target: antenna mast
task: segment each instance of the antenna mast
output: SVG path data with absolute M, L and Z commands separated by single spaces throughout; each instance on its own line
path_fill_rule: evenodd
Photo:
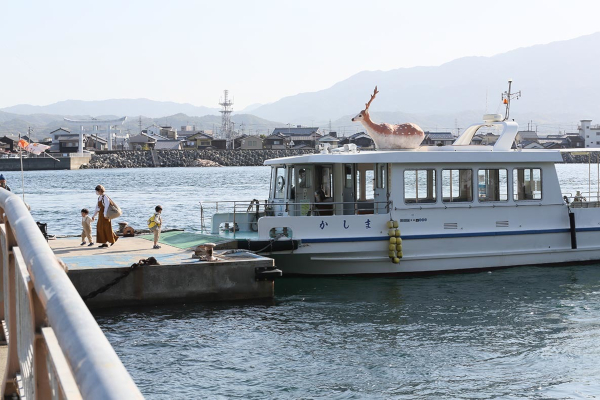
M 503 102 L 506 106 L 505 116 L 504 120 L 508 120 L 509 118 L 510 107 L 510 103 L 512 99 L 517 99 L 521 97 L 521 91 L 516 92 L 511 94 L 512 79 L 508 79 L 508 91 L 505 91 L 502 95 Z
M 219 111 L 222 115 L 222 122 L 220 134 L 219 138 L 227 140 L 227 148 L 230 148 L 230 141 L 233 141 L 233 137 L 234 133 L 232 128 L 231 119 L 231 115 L 232 111 L 233 101 L 228 98 L 228 90 L 224 90 L 224 97 L 223 101 L 219 103 L 223 109 Z

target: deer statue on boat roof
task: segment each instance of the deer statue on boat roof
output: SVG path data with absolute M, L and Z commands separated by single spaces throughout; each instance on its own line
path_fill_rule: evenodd
M 372 121 L 369 114 L 369 108 L 371 103 L 379 92 L 376 86 L 373 94 L 363 110 L 351 120 L 354 122 L 358 121 L 364 126 L 367 132 L 374 142 L 377 149 L 414 149 L 419 147 L 424 138 L 424 132 L 420 127 L 413 123 L 407 123 L 396 125 L 385 123 L 377 124 Z

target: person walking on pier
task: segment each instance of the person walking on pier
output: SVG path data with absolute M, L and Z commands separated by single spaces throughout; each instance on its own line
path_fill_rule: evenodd
M 0 174 L 0 187 L 6 190 L 11 191 L 10 187 L 6 184 L 6 180 L 3 174 Z
M 81 210 L 82 222 L 82 234 L 81 232 L 82 241 L 81 246 L 86 245 L 86 238 L 89 242 L 88 246 L 92 246 L 94 243 L 92 237 L 92 228 L 91 224 L 93 219 L 89 215 L 89 210 L 85 208 Z
M 162 223 L 161 213 L 163 208 L 159 205 L 155 207 L 155 213 L 149 218 L 148 222 L 148 226 L 150 230 L 154 235 L 154 244 L 153 249 L 160 249 L 161 247 L 158 242 L 160 235 Z
M 96 232 L 97 232 L 97 238 L 96 242 L 101 244 L 99 247 L 108 247 L 109 242 L 111 246 L 116 242 L 118 238 L 112 229 L 111 221 L 108 217 L 107 214 L 111 201 L 109 197 L 105 193 L 105 189 L 102 185 L 98 185 L 95 189 L 98 196 L 98 200 L 94 215 L 93 214 L 92 221 L 95 220 L 96 215 L 98 215 L 98 220 Z

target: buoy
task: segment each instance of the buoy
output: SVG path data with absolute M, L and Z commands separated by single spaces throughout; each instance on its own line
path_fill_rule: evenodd
M 403 256 L 403 252 L 401 251 L 397 253 L 398 258 L 402 258 Z
M 397 241 L 395 237 L 390 237 L 389 240 L 390 244 L 396 244 Z
M 396 256 L 396 252 L 394 251 L 389 251 L 389 254 L 388 254 L 390 258 L 395 258 Z
M 398 225 L 398 221 L 392 221 L 393 223 L 393 228 L 398 228 L 399 224 Z
M 402 244 L 402 239 L 398 237 L 397 239 L 396 237 L 396 244 Z
M 393 229 L 389 229 L 388 232 L 388 236 L 392 237 L 395 236 L 395 230 Z
M 389 251 L 395 251 L 396 247 L 396 245 L 394 244 L 390 244 L 389 247 Z
M 390 228 L 394 228 L 394 222 L 392 221 L 387 221 L 387 226 L 390 230 Z
M 396 237 L 400 237 L 400 230 L 398 229 L 395 230 L 395 235 Z
M 400 258 L 396 257 L 397 258 L 393 258 L 393 263 L 398 264 L 400 262 Z
M 400 244 L 396 244 L 396 251 L 401 252 L 402 252 L 402 245 Z

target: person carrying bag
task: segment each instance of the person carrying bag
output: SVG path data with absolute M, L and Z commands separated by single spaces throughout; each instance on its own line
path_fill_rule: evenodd
M 107 243 L 108 243 L 112 246 L 118 239 L 112 228 L 111 219 L 115 218 L 121 215 L 122 213 L 120 209 L 105 193 L 105 189 L 102 185 L 98 185 L 95 189 L 98 196 L 98 201 L 92 220 L 93 222 L 98 214 L 98 222 L 96 231 L 97 235 L 96 243 L 100 244 L 99 247 L 109 247 Z M 114 209 L 112 213 L 110 212 L 111 208 Z

